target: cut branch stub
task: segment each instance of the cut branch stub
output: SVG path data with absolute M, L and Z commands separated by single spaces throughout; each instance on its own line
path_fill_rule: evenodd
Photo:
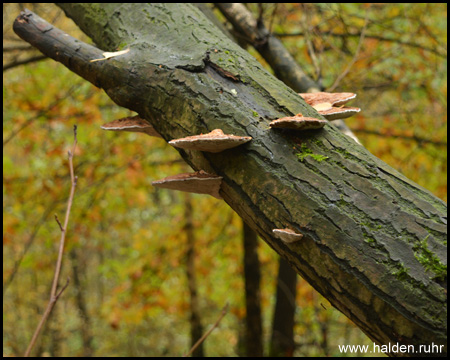
M 356 97 L 356 93 L 336 93 L 319 92 L 315 93 L 298 93 L 304 99 L 306 103 L 314 107 L 315 105 L 323 103 L 331 103 L 332 106 L 339 106 L 344 104 Z
M 304 117 L 300 114 L 290 117 L 281 118 L 276 120 L 271 121 L 269 125 L 273 128 L 284 128 L 300 130 L 304 130 L 319 129 L 323 127 L 327 122 L 326 120 L 322 120 L 310 117 Z
M 304 237 L 302 236 L 304 235 L 296 233 L 292 230 L 286 228 L 284 229 L 273 229 L 273 232 L 277 238 L 281 239 L 283 242 L 288 243 L 292 243 L 300 240 Z
M 334 120 L 343 119 L 351 116 L 359 112 L 360 112 L 360 108 L 352 107 L 346 107 L 340 106 L 355 98 L 357 94 L 351 93 L 335 93 L 319 92 L 317 93 L 298 93 L 305 101 L 307 103 L 317 110 L 319 114 L 323 116 L 328 120 Z
M 202 151 L 215 153 L 223 151 L 227 149 L 234 148 L 249 141 L 253 138 L 246 135 L 246 137 L 224 134 L 222 130 L 216 129 L 209 133 L 182 138 L 169 141 L 169 145 L 170 144 L 175 147 L 192 150 L 198 150 Z
M 209 174 L 201 170 L 193 173 L 185 173 L 167 177 L 157 181 L 152 182 L 152 185 L 157 187 L 202 194 L 208 194 L 218 199 L 222 199 L 219 193 L 222 180 L 221 176 Z
M 105 130 L 118 131 L 140 132 L 145 133 L 150 136 L 162 138 L 160 134 L 144 119 L 139 116 L 132 117 L 127 117 L 115 120 L 111 122 L 105 124 L 100 127 Z

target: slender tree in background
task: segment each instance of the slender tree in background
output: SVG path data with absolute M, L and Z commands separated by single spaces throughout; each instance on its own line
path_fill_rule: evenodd
M 294 336 L 294 316 L 296 307 L 295 300 L 297 279 L 297 275 L 292 269 L 286 261 L 280 261 L 279 266 L 277 282 L 276 300 L 273 318 L 271 338 L 269 354 L 270 357 L 292 357 L 295 349 Z M 283 310 L 287 308 L 287 312 Z
M 197 281 L 195 269 L 195 240 L 192 211 L 193 211 L 190 194 L 185 194 L 185 200 L 184 204 L 185 208 L 184 217 L 185 223 L 186 245 L 186 272 L 190 297 L 190 315 L 191 347 L 194 346 L 203 334 L 203 329 L 201 321 L 201 312 L 199 306 L 199 301 Z M 198 347 L 193 351 L 193 356 L 198 357 L 203 357 L 204 355 L 203 343 L 200 343 Z
M 247 225 L 243 223 L 244 264 L 245 291 L 246 307 L 246 323 L 245 344 L 246 356 L 251 357 L 263 357 L 263 340 L 262 323 L 261 304 L 260 281 L 261 277 L 260 270 L 260 264 L 257 252 L 258 246 L 258 241 L 256 233 Z

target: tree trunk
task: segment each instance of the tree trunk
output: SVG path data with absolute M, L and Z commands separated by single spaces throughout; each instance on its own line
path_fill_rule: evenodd
M 295 348 L 294 335 L 293 331 L 295 322 L 294 323 L 295 303 L 297 279 L 296 274 L 292 271 L 287 262 L 282 259 L 279 263 L 279 268 L 277 282 L 277 292 L 274 315 L 272 326 L 272 330 L 269 354 L 270 357 L 293 357 Z
M 274 71 L 275 75 L 287 85 L 293 89 L 303 93 L 321 91 L 320 87 L 310 78 L 307 75 L 295 60 L 289 53 L 279 39 L 272 35 L 264 25 L 256 20 L 243 4 L 239 3 L 217 3 L 216 5 L 238 33 L 250 44 L 255 48 L 268 63 Z
M 257 234 L 247 225 L 243 221 L 244 266 L 245 290 L 246 312 L 245 350 L 247 357 L 263 357 L 263 339 L 260 290 L 260 277 L 261 279 L 260 263 L 257 252 L 258 244 Z
M 216 3 L 215 5 L 233 26 L 233 29 L 240 35 L 239 38 L 247 44 L 253 46 L 267 62 L 275 73 L 276 77 L 282 81 L 292 89 L 299 93 L 316 92 L 325 90 L 305 73 L 301 67 L 287 50 L 279 39 L 272 35 L 260 20 L 256 20 L 248 9 L 241 3 Z M 337 128 L 357 142 L 360 142 L 343 120 L 336 120 L 333 123 Z
M 446 204 L 378 159 L 330 125 L 322 129 L 302 132 L 269 129 L 270 120 L 301 113 L 315 118 L 320 116 L 294 92 L 263 69 L 255 59 L 224 36 L 194 7 L 188 4 L 73 4 L 59 4 L 68 15 L 105 51 L 115 51 L 119 46 L 131 49 L 128 53 L 103 61 L 89 62 L 102 57 L 102 51 L 68 36 L 30 12 L 24 12 L 15 20 L 14 31 L 40 50 L 105 91 L 119 105 L 135 111 L 150 122 L 166 140 L 203 133 L 219 128 L 230 134 L 252 136 L 253 140 L 245 145 L 216 154 L 197 151 L 179 151 L 184 160 L 195 169 L 223 176 L 220 195 L 268 244 L 294 267 L 296 271 L 377 343 L 383 345 L 416 345 L 442 345 L 446 344 Z M 303 235 L 302 241 L 286 244 L 274 236 L 272 230 L 287 227 Z M 397 353 L 391 348 L 381 348 L 392 355 L 412 355 L 408 353 Z M 413 355 L 446 355 L 446 348 L 440 353 L 427 354 L 422 352 Z
M 203 335 L 203 328 L 201 320 L 201 313 L 199 303 L 197 280 L 195 269 L 195 257 L 196 259 L 194 228 L 192 211 L 193 213 L 191 198 L 190 194 L 186 193 L 184 200 L 184 215 L 185 223 L 184 230 L 186 234 L 186 273 L 189 293 L 190 295 L 190 325 L 191 349 Z M 203 342 L 201 342 L 192 354 L 195 357 L 204 357 L 204 351 Z
M 80 327 L 81 329 L 80 334 L 82 341 L 82 357 L 92 357 L 94 353 L 94 339 L 91 332 L 92 330 L 92 321 L 88 309 L 86 297 L 86 292 L 82 291 L 83 289 L 81 277 L 85 278 L 85 272 L 88 268 L 84 266 L 79 266 L 82 264 L 82 260 L 79 255 L 76 248 L 71 248 L 69 252 L 69 256 L 71 260 L 73 285 L 75 293 L 75 302 L 81 322 Z

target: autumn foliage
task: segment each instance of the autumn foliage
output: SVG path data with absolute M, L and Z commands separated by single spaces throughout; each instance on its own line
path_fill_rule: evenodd
M 66 236 L 66 257 L 61 278 L 71 277 L 71 283 L 55 308 L 37 348 L 40 356 L 179 356 L 189 348 L 189 302 L 185 265 L 186 242 L 183 194 L 151 187 L 151 182 L 169 175 L 192 171 L 164 140 L 137 133 L 109 133 L 99 128 L 103 123 L 134 114 L 117 106 L 103 93 L 56 62 L 38 59 L 22 66 L 18 63 L 39 55 L 13 35 L 10 25 L 20 10 L 16 3 L 4 6 L 4 58 L 3 115 L 3 354 L 16 356 L 22 354 L 44 309 L 56 259 L 60 229 L 52 217 L 64 214 L 70 182 L 66 153 L 71 145 L 73 124 L 79 126 L 75 170 L 78 176 L 77 191 L 72 209 L 70 229 Z M 446 4 L 266 4 L 262 6 L 253 3 L 250 10 L 263 16 L 265 24 L 278 36 L 307 72 L 327 89 L 336 85 L 339 90 L 358 93 L 357 106 L 363 110 L 346 122 L 365 147 L 385 162 L 442 199 L 447 200 L 447 133 Z M 241 220 L 224 202 L 207 196 L 192 195 L 198 291 L 203 324 L 213 324 L 225 302 L 231 303 L 229 312 L 205 343 L 207 354 L 217 356 L 239 355 L 245 311 L 243 295 Z M 367 338 L 304 281 L 299 280 L 297 295 L 298 314 L 295 329 L 298 356 L 341 356 L 336 344 L 372 344 Z M 277 268 L 277 255 L 261 241 L 259 249 L 262 275 L 262 303 L 264 326 L 270 328 Z M 72 35 L 89 41 L 55 6 L 37 4 L 33 11 Z M 350 62 L 351 67 L 344 77 L 339 77 Z M 258 58 L 255 50 L 247 49 Z

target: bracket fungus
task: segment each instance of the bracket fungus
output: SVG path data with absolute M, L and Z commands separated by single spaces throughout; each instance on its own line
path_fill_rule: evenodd
M 111 122 L 105 124 L 100 127 L 105 130 L 118 131 L 140 132 L 145 133 L 150 136 L 162 138 L 160 134 L 144 119 L 139 116 L 132 117 L 127 117 L 115 120 Z
M 207 152 L 216 153 L 223 151 L 227 149 L 233 148 L 252 140 L 252 137 L 248 136 L 239 136 L 224 134 L 222 130 L 216 129 L 209 133 L 182 138 L 169 141 L 169 145 L 170 144 L 175 147 L 192 150 L 198 150 Z
M 357 113 L 361 110 L 360 108 L 352 107 L 332 107 L 325 110 L 320 110 L 316 109 L 318 112 L 320 114 L 328 120 L 335 120 L 347 118 Z
M 298 93 L 304 99 L 306 103 L 310 105 L 318 111 L 318 113 L 325 117 L 328 120 L 332 120 L 343 119 L 351 116 L 359 112 L 360 112 L 360 108 L 352 107 L 343 107 L 343 105 L 357 96 L 353 93 L 336 93 L 318 92 L 316 93 Z
M 335 93 L 319 92 L 314 93 L 298 93 L 305 101 L 307 103 L 312 106 L 323 103 L 329 103 L 333 106 L 338 106 L 342 105 L 355 98 L 357 94 L 351 93 Z
M 283 229 L 273 229 L 273 232 L 277 238 L 281 239 L 284 243 L 292 243 L 300 240 L 304 237 L 303 236 L 302 234 L 295 233 L 294 231 L 287 228 Z
M 157 187 L 201 194 L 208 194 L 218 199 L 222 199 L 219 193 L 222 180 L 221 176 L 209 174 L 202 170 L 192 173 L 184 173 L 167 177 L 163 179 L 152 182 L 152 185 Z
M 273 128 L 284 128 L 300 130 L 304 130 L 319 129 L 323 127 L 327 122 L 326 120 L 322 120 L 310 117 L 305 117 L 301 114 L 297 114 L 296 116 L 290 117 L 281 118 L 276 120 L 271 121 L 269 125 Z

